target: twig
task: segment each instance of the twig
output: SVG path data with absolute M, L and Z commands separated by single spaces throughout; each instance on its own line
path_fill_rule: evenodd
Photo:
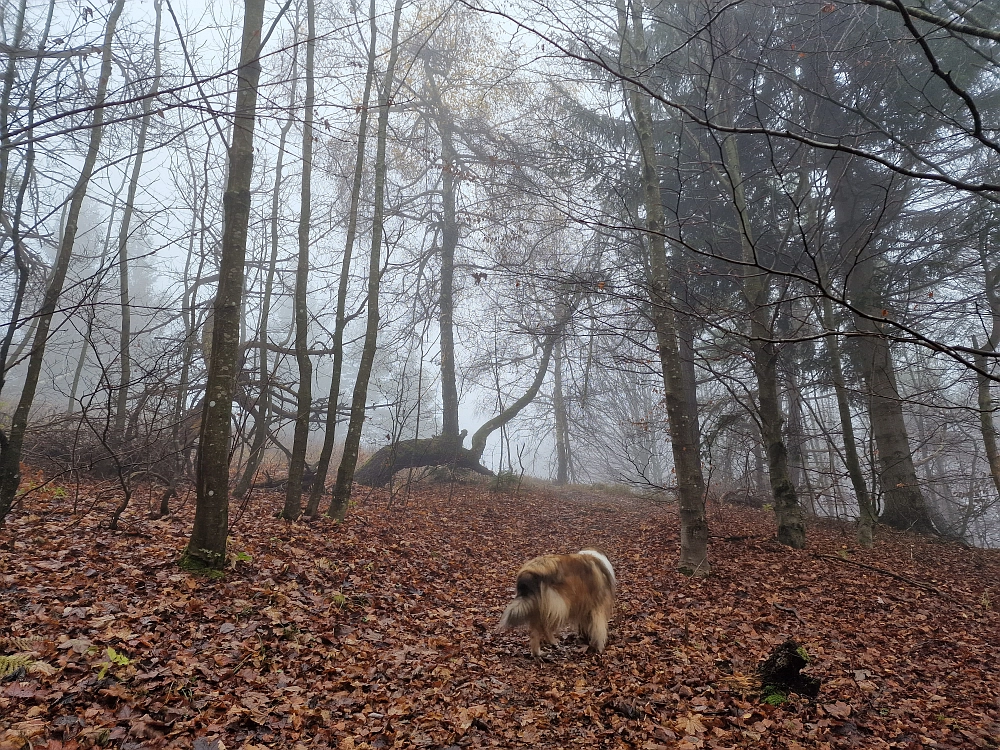
M 795 609 L 791 607 L 787 607 L 773 602 L 773 606 L 777 609 L 792 614 L 798 621 L 804 625 L 807 625 L 806 621 L 801 617 Z
M 961 603 L 952 596 L 929 584 L 918 581 L 898 573 L 885 569 L 859 562 L 838 556 L 815 553 L 814 557 L 833 561 L 846 563 L 891 577 L 923 590 L 938 594 L 944 598 L 957 603 Z

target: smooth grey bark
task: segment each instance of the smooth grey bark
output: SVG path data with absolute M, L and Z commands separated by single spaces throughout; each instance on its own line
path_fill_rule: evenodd
M 661 196 L 649 95 L 636 85 L 623 80 L 623 84 L 634 121 L 641 157 L 641 178 L 646 214 L 645 232 L 649 259 L 649 293 L 664 385 L 664 393 L 678 492 L 681 544 L 678 570 L 688 575 L 705 576 L 710 573 L 708 554 L 708 526 L 705 514 L 705 485 L 701 467 L 699 430 L 697 412 L 690 411 L 693 400 L 687 392 L 671 292 L 672 277 L 665 246 L 665 222 Z M 629 34 L 629 15 L 624 0 L 617 0 L 621 54 L 626 74 L 635 75 L 643 66 L 638 64 L 646 55 L 641 2 L 630 0 L 631 38 Z
M 114 423 L 114 440 L 125 440 L 129 388 L 131 381 L 131 306 L 130 302 L 128 244 L 131 223 L 153 105 L 159 86 L 161 74 L 160 43 L 162 0 L 154 0 L 155 20 L 153 43 L 154 74 L 153 79 L 142 103 L 142 112 L 137 139 L 135 155 L 118 238 L 119 285 L 121 324 L 119 344 L 120 371 Z
M 302 480 L 306 462 L 312 402 L 312 364 L 308 349 L 308 324 L 309 316 L 307 302 L 308 279 L 310 268 L 311 181 L 313 148 L 315 21 L 314 0 L 307 0 L 307 33 L 305 66 L 303 72 L 306 87 L 302 137 L 302 170 L 300 200 L 300 216 L 298 228 L 298 252 L 294 298 L 295 352 L 298 371 L 298 383 L 292 453 L 290 458 L 285 502 L 282 516 L 289 520 L 297 518 L 301 513 Z
M 368 54 L 368 64 L 363 95 L 346 235 L 337 294 L 337 306 L 332 347 L 333 351 L 333 363 L 325 424 L 324 438 L 317 464 L 305 513 L 309 516 L 317 516 L 325 485 L 336 437 L 336 425 L 339 406 L 344 354 L 343 349 L 344 332 L 347 324 L 346 306 L 350 269 L 357 230 L 359 205 L 364 171 L 368 124 L 368 113 L 372 86 L 374 81 L 377 32 L 375 0 L 370 0 L 369 11 L 370 39 Z
M 264 0 L 246 0 L 232 137 L 229 153 L 229 172 L 224 197 L 224 226 L 218 287 L 213 308 L 214 317 L 211 354 L 203 406 L 196 475 L 197 505 L 192 533 L 182 558 L 182 565 L 218 569 L 224 567 L 228 530 L 229 482 L 232 410 L 236 381 L 248 227 L 251 204 L 250 189 L 254 158 L 253 142 L 259 79 Z
M 66 225 L 40 308 L 36 316 L 37 323 L 21 396 L 12 418 L 10 431 L 6 439 L 0 445 L 0 525 L 11 508 L 20 481 L 20 462 L 29 414 L 37 388 L 50 328 L 67 274 L 78 230 L 79 218 L 100 149 L 105 113 L 104 109 L 112 65 L 112 44 L 117 24 L 124 6 L 124 0 L 116 0 L 108 18 L 103 41 L 100 77 L 95 95 L 89 141 L 79 177 L 73 189 Z
M 376 352 L 379 326 L 379 295 L 381 268 L 381 248 L 383 243 L 386 170 L 386 147 L 389 113 L 395 81 L 395 68 L 399 53 L 398 36 L 403 0 L 396 0 L 394 11 L 388 62 L 379 97 L 379 113 L 376 146 L 374 208 L 369 268 L 366 332 L 352 399 L 351 414 L 342 457 L 328 514 L 341 522 L 345 517 L 357 464 L 361 435 L 365 418 L 368 386 Z

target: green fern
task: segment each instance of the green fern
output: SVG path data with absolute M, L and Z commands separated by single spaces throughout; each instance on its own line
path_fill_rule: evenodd
M 38 636 L 30 636 L 26 637 L 0 637 L 0 650 L 16 652 L 9 655 L 0 654 L 0 679 L 7 677 L 22 669 L 33 674 L 51 675 L 57 672 L 57 668 L 47 662 L 34 659 L 36 653 L 42 650 L 45 639 Z
M 0 650 L 19 652 L 26 652 L 40 650 L 38 647 L 42 645 L 46 640 L 40 636 L 29 636 L 27 637 L 0 637 Z
M 8 656 L 0 655 L 0 678 L 6 677 L 23 668 L 27 670 L 34 661 L 33 657 L 29 654 L 22 654 Z

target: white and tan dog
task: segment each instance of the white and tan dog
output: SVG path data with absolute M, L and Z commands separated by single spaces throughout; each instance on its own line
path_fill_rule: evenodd
M 566 626 L 574 626 L 579 634 L 587 639 L 590 651 L 603 652 L 607 641 L 608 621 L 612 615 L 616 582 L 614 570 L 606 555 L 592 549 L 585 549 L 575 554 L 539 556 L 526 563 L 518 572 L 516 583 L 517 596 L 507 607 L 497 627 L 497 632 L 523 627 L 529 628 L 531 651 L 539 657 L 543 640 L 554 645 L 559 631 Z

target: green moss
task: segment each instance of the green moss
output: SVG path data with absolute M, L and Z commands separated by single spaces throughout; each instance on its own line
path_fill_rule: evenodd
M 787 694 L 776 687 L 772 685 L 765 685 L 763 688 L 763 702 L 772 706 L 777 706 L 783 704 L 787 699 Z
M 205 549 L 194 551 L 186 549 L 178 561 L 178 566 L 183 570 L 215 580 L 224 577 L 225 554 L 218 554 Z

